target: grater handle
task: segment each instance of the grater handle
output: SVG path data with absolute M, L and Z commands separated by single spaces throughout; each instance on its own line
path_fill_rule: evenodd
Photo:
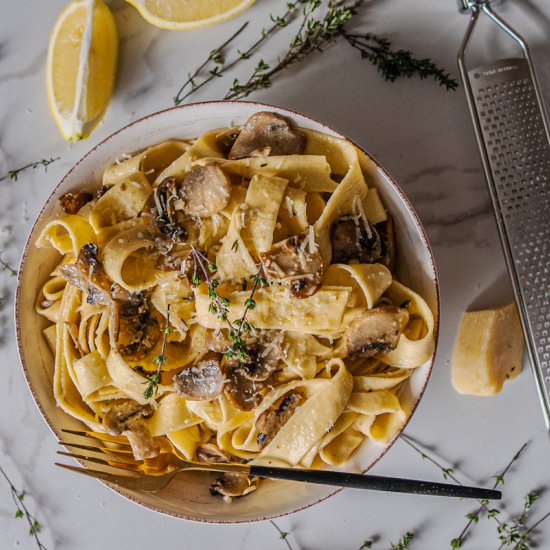
M 550 191 L 550 131 L 544 105 L 528 47 L 523 38 L 492 10 L 488 2 L 470 0 L 470 21 L 459 52 L 458 63 L 490 193 L 503 250 L 519 311 L 530 361 L 534 374 L 547 428 L 550 429 Z M 470 70 L 466 69 L 465 54 L 481 12 L 488 16 L 521 47 L 524 57 L 501 60 Z

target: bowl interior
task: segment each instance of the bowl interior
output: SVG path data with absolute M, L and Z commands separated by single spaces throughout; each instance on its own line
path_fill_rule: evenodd
M 125 153 L 131 154 L 163 141 L 175 138 L 189 139 L 213 128 L 242 124 L 252 114 L 260 110 L 272 110 L 292 118 L 298 126 L 342 137 L 337 132 L 308 117 L 273 106 L 249 102 L 211 102 L 171 109 L 146 117 L 118 131 L 93 149 L 71 169 L 51 195 L 37 218 L 26 245 L 21 266 L 16 301 L 16 323 L 20 357 L 31 392 L 43 416 L 54 433 L 59 437 L 61 428 L 82 428 L 81 424 L 57 407 L 52 393 L 53 356 L 41 332 L 48 322 L 34 311 L 34 302 L 37 293 L 60 258 L 52 250 L 35 248 L 34 243 L 44 225 L 53 218 L 62 215 L 58 199 L 65 192 L 96 188 L 105 168 Z M 211 496 L 208 490 L 212 477 L 208 474 L 189 472 L 179 476 L 165 489 L 155 494 L 134 492 L 115 487 L 113 489 L 138 503 L 164 513 L 192 520 L 218 522 L 238 522 L 265 519 L 296 511 L 320 501 L 334 493 L 335 488 L 296 483 L 281 482 L 265 481 L 259 490 L 228 505 L 220 498 Z M 436 317 L 437 331 L 438 301 L 437 279 L 432 255 L 421 224 L 405 196 L 393 180 L 373 159 L 365 168 L 369 185 L 377 188 L 385 205 L 394 218 L 396 230 L 398 278 L 424 297 Z M 415 370 L 400 395 L 404 407 L 411 415 L 425 388 L 434 359 Z M 366 440 L 346 465 L 346 470 L 361 472 L 368 470 L 392 444 L 380 445 Z

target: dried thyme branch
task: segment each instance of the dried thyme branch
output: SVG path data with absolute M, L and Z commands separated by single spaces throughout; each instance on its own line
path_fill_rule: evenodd
M 0 178 L 0 182 L 7 179 L 17 181 L 19 174 L 24 171 L 30 168 L 35 169 L 40 167 L 44 167 L 45 172 L 47 172 L 47 167 L 54 162 L 60 159 L 60 157 L 55 157 L 57 158 L 41 159 L 40 161 L 32 162 L 21 167 L 13 170 L 9 170 L 7 174 L 1 177 Z
M 387 39 L 371 33 L 361 34 L 352 34 L 342 31 L 342 35 L 349 44 L 360 52 L 361 58 L 370 61 L 385 79 L 392 82 L 399 78 L 410 78 L 417 75 L 420 79 L 433 78 L 440 86 L 444 86 L 448 90 L 456 90 L 459 83 L 446 72 L 440 68 L 429 58 L 417 58 L 409 51 L 400 49 L 395 51 L 391 49 L 392 43 Z
M 146 388 L 143 393 L 144 399 L 150 399 L 156 394 L 160 380 L 160 376 L 162 368 L 167 362 L 167 358 L 165 352 L 167 337 L 170 332 L 170 304 L 168 304 L 166 321 L 163 333 L 163 337 L 160 354 L 154 357 L 153 361 L 157 366 L 157 371 L 148 378 L 148 382 Z
M 1 252 L 3 251 L 0 251 L 0 269 L 3 271 L 8 271 L 13 277 L 17 276 L 17 270 L 13 268 L 10 264 L 1 257 Z
M 218 75 L 217 66 L 209 72 L 212 78 L 210 78 L 197 85 L 195 80 L 210 62 L 214 63 L 218 66 L 223 65 L 223 56 L 225 48 L 248 26 L 249 22 L 245 22 L 241 27 L 222 44 L 210 52 L 209 56 L 206 59 L 195 71 L 193 74 L 189 73 L 187 79 L 181 87 L 176 95 L 173 99 L 174 105 L 178 106 L 191 94 L 202 87 L 213 78 Z M 182 96 L 183 92 L 189 87 L 187 86 L 191 86 L 191 91 Z
M 41 542 L 38 536 L 41 526 L 37 519 L 29 511 L 24 502 L 25 495 L 25 491 L 18 491 L 11 481 L 2 467 L 0 465 L 0 472 L 6 480 L 10 488 L 12 497 L 14 501 L 16 508 L 15 518 L 19 519 L 25 517 L 29 526 L 29 536 L 33 536 L 39 550 L 47 550 L 45 546 Z
M 290 533 L 282 531 L 279 527 L 273 520 L 269 520 L 272 525 L 276 528 L 279 533 L 279 538 L 285 542 L 289 550 L 293 550 L 293 549 L 290 543 L 287 539 L 287 538 Z

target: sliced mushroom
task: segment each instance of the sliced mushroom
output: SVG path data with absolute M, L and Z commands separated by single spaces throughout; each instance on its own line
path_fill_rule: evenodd
M 176 393 L 189 400 L 210 400 L 215 398 L 220 395 L 226 382 L 225 377 L 220 367 L 219 361 L 215 359 L 210 359 L 198 363 L 185 369 L 173 377 L 173 382 Z
M 138 292 L 132 293 L 122 287 L 116 283 L 113 283 L 110 288 L 110 296 L 115 302 L 119 304 L 119 313 L 126 316 L 142 314 L 147 310 L 147 297 L 145 292 Z
M 395 268 L 395 233 L 393 220 L 389 215 L 387 220 L 374 225 L 380 237 L 381 241 L 381 258 L 380 263 L 384 264 L 392 273 Z
M 294 235 L 272 246 L 271 251 L 260 254 L 268 279 L 273 282 L 277 282 L 288 286 L 293 296 L 303 298 L 311 296 L 321 287 L 323 278 L 323 261 L 317 245 L 315 243 L 311 244 L 311 235 Z
M 153 189 L 142 210 L 141 217 L 148 227 L 165 238 L 181 241 L 187 238 L 188 232 L 185 226 L 186 218 L 183 208 L 181 189 L 181 185 L 174 177 L 170 177 L 163 180 L 158 186 Z
M 258 477 L 251 477 L 244 473 L 233 472 L 223 473 L 223 477 L 219 478 L 212 483 L 210 487 L 210 491 L 212 495 L 222 495 L 226 498 L 239 497 L 248 494 L 257 488 L 259 479 Z
M 407 309 L 394 306 L 380 306 L 364 312 L 354 319 L 344 333 L 343 340 L 348 357 L 369 357 L 379 352 L 387 352 L 395 349 L 400 335 L 408 322 L 409 316 Z
M 381 263 L 382 255 L 382 246 L 380 237 L 377 230 L 367 221 L 352 219 L 354 218 L 345 217 L 337 220 L 333 223 L 331 231 L 332 257 L 331 263 L 349 263 L 354 261 L 361 263 Z
M 162 333 L 159 322 L 156 316 L 151 313 L 150 305 L 148 302 L 142 312 L 131 315 L 124 315 L 118 312 L 116 308 L 114 309 L 115 325 L 115 334 L 117 349 L 121 355 L 130 360 L 136 361 L 141 359 L 150 353 L 159 341 L 161 339 Z
M 239 462 L 241 460 L 221 449 L 216 445 L 209 443 L 198 446 L 196 452 L 197 460 L 200 462 L 222 463 Z
M 59 271 L 62 277 L 66 279 L 69 283 L 83 291 L 87 292 L 87 302 L 91 304 L 110 304 L 111 302 L 109 291 L 111 284 L 105 273 L 101 264 L 97 257 L 98 252 L 98 248 L 96 244 L 90 243 L 84 245 L 81 249 L 74 264 L 67 264 L 60 267 Z
M 236 366 L 232 366 L 227 369 L 227 382 L 224 389 L 227 396 L 238 409 L 246 411 L 252 410 L 262 401 L 263 397 L 260 392 L 264 387 L 264 382 L 258 381 L 250 380 L 246 375 L 242 367 Z
M 184 210 L 189 215 L 201 218 L 213 216 L 222 210 L 228 203 L 231 191 L 231 184 L 227 175 L 223 172 L 219 166 L 212 164 L 208 164 L 194 170 L 187 174 L 182 184 L 182 194 L 184 202 Z
M 270 147 L 270 155 L 284 155 L 303 154 L 306 144 L 306 136 L 300 131 L 286 118 L 271 112 L 259 112 L 252 115 L 242 128 L 229 153 L 228 158 L 233 160 L 250 157 L 253 152 Z
M 283 335 L 282 331 L 270 330 L 258 331 L 256 341 L 250 347 L 251 362 L 242 365 L 243 370 L 246 377 L 252 380 L 259 381 L 265 381 L 276 371 L 283 355 L 282 349 Z
M 60 197 L 59 201 L 61 207 L 65 213 L 73 215 L 78 213 L 78 212 L 84 205 L 93 200 L 93 196 L 91 193 L 83 192 L 79 192 L 75 193 L 71 192 L 68 192 Z
M 294 413 L 299 404 L 303 401 L 303 395 L 296 391 L 292 391 L 283 396 L 278 405 L 274 405 L 260 414 L 256 421 L 255 425 L 259 432 L 257 438 L 257 442 L 260 450 L 264 448 L 273 438 Z
M 149 458 L 153 458 L 159 454 L 160 446 L 153 438 L 147 427 L 144 423 L 144 419 L 152 416 L 153 410 L 150 405 L 142 405 L 130 399 L 126 399 L 116 403 L 108 410 L 103 419 L 103 425 L 108 433 L 115 435 L 125 435 L 131 444 L 133 453 L 136 460 L 143 460 Z

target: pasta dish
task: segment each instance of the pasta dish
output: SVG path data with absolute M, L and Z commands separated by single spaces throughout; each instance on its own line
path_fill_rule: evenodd
M 36 298 L 36 310 L 52 323 L 43 332 L 55 356 L 53 390 L 58 406 L 96 431 L 127 436 L 137 460 L 153 460 L 170 443 L 185 460 L 240 462 L 310 468 L 342 465 L 365 439 L 387 443 L 402 427 L 407 418 L 399 393 L 413 369 L 428 361 L 434 352 L 434 317 L 423 298 L 395 278 L 394 224 L 376 189 L 368 185 L 361 167 L 364 154 L 348 141 L 295 126 L 291 120 L 270 112 L 257 112 L 241 127 L 214 129 L 190 141 L 170 140 L 121 159 L 106 169 L 95 193 L 69 192 L 59 199 L 64 214 L 46 224 L 35 245 L 55 248 L 62 258 Z M 259 481 L 240 473 L 229 473 L 212 483 L 211 491 L 228 499 L 250 493 Z

